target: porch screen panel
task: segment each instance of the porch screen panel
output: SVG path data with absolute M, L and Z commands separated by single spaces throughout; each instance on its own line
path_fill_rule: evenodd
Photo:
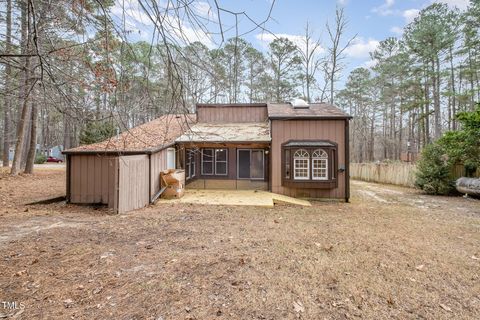
M 250 150 L 238 150 L 238 178 L 249 179 L 250 177 Z
M 263 179 L 264 177 L 264 154 L 263 150 L 251 150 L 251 160 L 250 169 L 251 173 L 250 174 L 250 178 L 255 179 Z

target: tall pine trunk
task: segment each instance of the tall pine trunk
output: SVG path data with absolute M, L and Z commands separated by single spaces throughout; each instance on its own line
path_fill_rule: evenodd
M 30 143 L 26 162 L 25 173 L 29 173 L 29 174 L 33 173 L 35 159 L 36 155 L 37 137 L 37 122 L 38 114 L 37 107 L 35 101 L 33 101 L 31 105 L 31 124 L 30 139 Z
M 29 106 L 28 99 L 30 91 L 29 84 L 30 57 L 24 57 L 23 74 L 23 78 L 21 84 L 21 93 L 19 99 L 19 104 L 21 107 L 21 111 L 19 120 L 17 126 L 15 152 L 11 170 L 11 175 L 16 175 L 20 172 L 25 141 L 25 134 L 27 123 L 27 117 L 29 113 Z M 29 15 L 26 1 L 22 1 L 20 4 L 21 10 L 21 25 L 22 47 L 22 54 L 29 54 Z
M 10 123 L 11 101 L 11 89 L 12 91 L 11 82 L 11 67 L 8 62 L 5 67 L 5 80 L 4 103 L 4 124 L 3 143 L 2 164 L 4 168 L 9 166 L 10 135 Z M 5 51 L 8 55 L 11 50 L 11 44 L 12 4 L 11 0 L 7 0 L 6 17 L 6 28 Z
M 441 115 L 440 98 L 440 81 L 441 83 L 440 74 L 440 62 L 438 56 L 436 56 L 434 62 L 434 67 L 435 65 L 434 71 L 433 69 L 435 75 L 434 80 L 435 78 L 434 87 L 434 123 L 434 133 L 435 139 L 439 139 L 441 135 L 442 131 Z

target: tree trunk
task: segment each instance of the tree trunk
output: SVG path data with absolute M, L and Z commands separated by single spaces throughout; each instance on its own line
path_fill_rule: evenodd
M 11 170 L 11 175 L 17 175 L 21 169 L 22 157 L 24 146 L 27 117 L 29 113 L 29 106 L 28 99 L 30 92 L 29 84 L 30 64 L 30 58 L 26 56 L 23 68 L 23 79 L 19 103 L 22 107 L 20 117 L 17 126 L 15 152 Z M 20 4 L 21 7 L 22 53 L 29 53 L 29 19 L 25 1 Z
M 437 56 L 435 60 L 435 71 L 434 69 L 435 75 L 435 80 L 434 87 L 435 85 L 434 100 L 434 110 L 435 132 L 435 139 L 439 139 L 441 137 L 442 131 L 441 115 L 440 98 L 440 81 L 441 83 L 440 74 L 440 64 L 438 56 Z
M 24 148 L 25 140 L 25 135 L 27 124 L 27 118 L 29 114 L 29 105 L 28 92 L 25 92 L 25 94 L 23 98 L 21 115 L 19 121 L 17 125 L 17 138 L 15 148 L 15 152 L 12 165 L 11 172 L 12 175 L 16 175 L 21 171 L 22 157 Z M 28 89 L 27 87 L 29 83 L 27 74 L 24 84 L 23 84 L 27 91 Z M 27 58 L 25 65 L 26 69 L 30 68 L 29 67 L 29 58 Z
M 30 143 L 26 162 L 25 173 L 27 173 L 32 174 L 33 172 L 35 159 L 36 155 L 37 137 L 37 119 L 38 115 L 37 112 L 37 107 L 35 102 L 32 102 L 31 109 L 31 122 Z
M 9 166 L 10 135 L 10 123 L 11 101 L 11 67 L 8 62 L 5 67 L 5 76 L 4 111 L 4 124 L 3 143 L 2 164 L 4 168 Z M 6 27 L 5 52 L 9 55 L 11 48 L 11 29 L 12 5 L 11 0 L 7 0 L 6 23 Z
M 430 123 L 429 119 L 430 109 L 429 110 L 430 98 L 428 82 L 428 72 L 425 76 L 425 85 L 424 100 L 425 98 L 424 107 L 424 133 L 423 146 L 425 146 L 430 143 Z

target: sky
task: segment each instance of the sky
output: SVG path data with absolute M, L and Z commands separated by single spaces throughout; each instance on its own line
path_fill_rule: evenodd
M 179 43 L 186 43 L 199 40 L 210 48 L 220 47 L 222 42 L 218 20 L 222 21 L 223 39 L 227 39 L 234 36 L 238 33 L 258 49 L 266 52 L 269 43 L 276 37 L 284 36 L 299 44 L 299 39 L 304 33 L 307 21 L 314 34 L 314 38 L 319 40 L 322 46 L 320 52 L 324 51 L 328 43 L 328 36 L 325 26 L 327 22 L 334 24 L 335 8 L 339 6 L 344 7 L 349 23 L 345 37 L 345 41 L 356 35 L 355 39 L 345 53 L 345 69 L 338 86 L 342 87 L 350 71 L 358 67 L 371 67 L 374 62 L 370 60 L 369 52 L 373 51 L 380 41 L 393 36 L 400 37 L 404 26 L 413 21 L 420 10 L 435 2 L 442 2 L 462 10 L 467 8 L 469 0 L 275 0 L 218 0 L 219 6 L 233 12 L 246 12 L 237 16 L 239 24 L 235 24 L 235 16 L 227 12 L 217 12 L 214 5 L 214 0 L 195 0 L 193 9 L 202 19 L 205 29 L 201 30 L 197 25 L 172 17 L 170 23 L 171 27 L 169 31 Z M 152 24 L 136 0 L 117 0 L 116 4 L 112 11 L 117 17 L 121 17 L 125 7 L 125 18 L 127 28 L 131 30 L 131 36 L 136 40 L 140 39 L 150 41 L 152 36 Z M 259 28 L 248 19 L 253 19 L 256 23 L 264 21 L 268 16 L 272 7 L 270 19 L 263 26 L 265 30 Z M 177 27 L 183 28 L 184 32 L 181 36 Z M 168 0 L 157 0 L 161 3 Z M 238 25 L 238 30 L 233 26 Z

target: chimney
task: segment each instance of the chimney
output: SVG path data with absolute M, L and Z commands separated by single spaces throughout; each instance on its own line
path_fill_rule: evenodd
M 294 98 L 290 103 L 294 109 L 307 109 L 309 108 L 309 104 L 304 100 L 299 98 Z

